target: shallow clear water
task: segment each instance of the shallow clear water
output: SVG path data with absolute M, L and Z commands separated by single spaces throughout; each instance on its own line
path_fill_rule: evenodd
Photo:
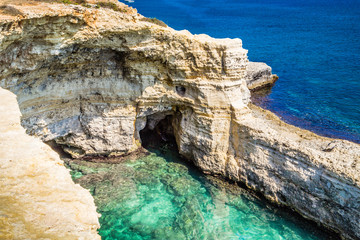
M 75 160 L 68 163 L 72 169 L 72 175 L 76 182 L 89 189 L 94 197 L 98 210 L 102 215 L 100 219 L 101 228 L 99 232 L 103 239 L 127 239 L 131 240 L 150 239 L 178 240 L 183 239 L 217 239 L 221 240 L 232 239 L 274 240 L 287 239 L 295 240 L 312 239 L 338 239 L 317 228 L 313 224 L 301 218 L 296 214 L 271 206 L 238 186 L 214 177 L 202 175 L 191 165 L 181 158 L 167 145 L 163 145 L 156 150 L 150 150 L 151 154 L 136 160 L 128 160 L 118 164 L 96 163 Z
M 177 30 L 186 29 L 196 34 L 205 33 L 213 37 L 226 38 L 242 38 L 244 48 L 249 49 L 249 60 L 266 62 L 280 78 L 269 96 L 261 99 L 258 103 L 280 115 L 284 120 L 298 126 L 312 130 L 323 135 L 348 139 L 360 143 L 360 4 L 360 0 L 251 0 L 158 0 L 154 1 L 144 0 L 135 0 L 134 3 L 128 3 L 145 16 L 158 18 Z
M 329 0 L 252 0 L 225 0 L 221 1 L 209 0 L 136 0 L 129 5 L 136 7 L 145 16 L 159 18 L 175 29 L 187 29 L 194 33 L 206 33 L 214 37 L 237 37 L 242 39 L 245 48 L 249 49 L 249 57 L 251 61 L 262 61 L 268 63 L 280 78 L 269 95 L 253 98 L 257 103 L 277 113 L 286 121 L 327 136 L 333 136 L 360 142 L 360 0 L 339 1 Z M 163 145 L 159 150 L 152 149 L 150 155 L 116 164 L 96 163 L 76 161 L 70 161 L 73 178 L 84 187 L 90 189 L 101 216 L 100 220 L 101 226 L 99 232 L 103 239 L 253 239 L 259 240 L 292 239 L 339 239 L 291 212 L 277 208 L 234 184 L 200 173 L 172 150 Z

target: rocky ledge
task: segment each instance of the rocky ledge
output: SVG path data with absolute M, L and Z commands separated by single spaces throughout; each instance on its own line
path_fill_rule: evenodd
M 286 124 L 267 111 L 251 105 L 249 88 L 256 89 L 273 83 L 277 77 L 271 74 L 271 68 L 261 63 L 250 63 L 239 39 L 214 39 L 206 35 L 193 35 L 186 31 L 175 31 L 158 20 L 143 17 L 133 9 L 121 3 L 86 3 L 79 5 L 25 1 L 16 5 L 2 5 L 0 44 L 0 85 L 16 94 L 22 115 L 21 122 L 28 134 L 37 136 L 46 142 L 56 143 L 75 158 L 85 156 L 103 155 L 107 156 L 127 154 L 141 147 L 141 133 L 145 130 L 153 130 L 165 117 L 176 139 L 180 153 L 193 161 L 204 172 L 221 175 L 233 180 L 243 182 L 272 201 L 292 208 L 303 215 L 340 233 L 344 238 L 355 239 L 360 238 L 360 201 L 360 173 L 360 146 L 347 141 L 324 138 Z
M 73 182 L 63 162 L 52 149 L 37 138 L 27 135 L 20 124 L 20 113 L 15 95 L 6 90 L 0 88 L 0 109 L 1 113 L 0 124 L 0 222 L 0 239 L 101 239 L 96 230 L 99 226 L 98 217 L 93 199 L 89 192 Z

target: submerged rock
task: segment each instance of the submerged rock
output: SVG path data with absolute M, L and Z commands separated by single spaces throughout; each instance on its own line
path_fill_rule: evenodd
M 124 161 L 116 166 L 107 163 L 106 174 L 110 182 L 102 181 L 95 182 L 87 177 L 95 173 L 90 173 L 77 180 L 84 188 L 94 188 L 99 189 L 93 195 L 102 215 L 100 219 L 101 225 L 100 233 L 103 239 L 214 239 L 235 239 L 240 238 L 273 239 L 336 239 L 337 237 L 315 228 L 313 223 L 307 222 L 300 218 L 292 217 L 294 213 L 274 208 L 271 204 L 264 205 L 248 191 L 217 177 L 203 175 L 192 166 L 175 154 L 168 154 L 162 155 L 158 150 L 145 157 L 140 158 L 136 161 Z M 74 167 L 73 175 L 89 163 L 80 160 L 70 166 Z M 129 183 L 136 183 L 133 187 L 113 184 L 116 179 L 125 179 Z M 92 166 L 92 172 L 104 172 L 104 165 L 95 162 Z M 157 180 L 144 181 L 143 175 Z M 129 176 L 130 168 L 135 174 Z M 129 171 L 118 171 L 122 169 L 129 169 Z M 149 164 L 153 168 L 147 168 Z M 131 195 L 127 194 L 130 189 Z M 118 198 L 122 195 L 127 197 Z M 141 175 L 136 174 L 141 171 Z

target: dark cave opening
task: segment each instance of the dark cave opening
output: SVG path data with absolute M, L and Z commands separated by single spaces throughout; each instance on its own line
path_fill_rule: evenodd
M 173 123 L 173 119 L 174 115 L 172 114 L 165 115 L 161 114 L 153 114 L 155 115 L 148 116 L 146 125 L 144 129 L 139 132 L 143 148 L 148 149 L 157 149 L 162 146 L 166 145 L 173 150 L 178 152 L 177 150 L 177 146 L 174 134 Z
M 186 92 L 186 88 L 183 86 L 176 86 L 176 89 L 175 87 L 177 94 L 179 94 L 180 96 L 184 96 Z
M 142 144 L 142 146 L 147 152 L 154 153 L 160 157 L 165 158 L 167 162 L 178 163 L 185 167 L 190 175 L 195 179 L 199 181 L 204 181 L 201 180 L 204 176 L 203 172 L 196 166 L 195 166 L 194 162 L 181 155 L 176 141 L 175 134 L 177 121 L 180 117 L 180 112 L 169 111 L 164 113 L 158 113 L 148 116 L 147 117 L 147 122 L 145 128 L 139 131 L 139 133 Z
M 59 154 L 60 158 L 63 159 L 71 159 L 72 157 L 69 153 L 64 150 L 63 146 L 59 145 L 61 144 L 56 143 L 56 141 L 55 140 L 51 140 L 51 141 L 44 142 L 49 146 L 50 146 L 52 150 Z

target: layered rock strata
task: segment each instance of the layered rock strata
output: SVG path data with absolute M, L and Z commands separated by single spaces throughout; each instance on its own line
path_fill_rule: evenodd
M 57 155 L 52 149 L 37 138 L 29 136 L 20 125 L 20 113 L 15 95 L 6 90 L 0 88 L 0 109 L 1 113 L 0 126 L 0 239 L 101 239 L 96 230 L 99 228 L 98 215 L 92 197 L 88 191 L 74 184 L 67 169 Z
M 360 235 L 360 226 L 359 222 L 360 216 L 360 148 L 358 144 L 352 143 L 346 141 L 321 137 L 315 134 L 284 123 L 272 113 L 250 104 L 247 112 L 235 112 L 231 124 L 230 145 L 226 168 L 226 175 L 231 179 L 245 183 L 248 187 L 260 192 L 271 201 L 290 207 L 304 216 L 341 233 L 342 237 L 346 239 L 358 239 Z
M 146 127 L 154 128 L 158 122 L 168 115 L 172 115 L 172 124 L 180 153 L 190 159 L 205 172 L 222 175 L 234 180 L 244 182 L 250 187 L 261 192 L 271 200 L 291 207 L 305 216 L 340 232 L 345 237 L 354 239 L 360 237 L 359 223 L 359 145 L 345 141 L 323 138 L 285 124 L 269 113 L 251 105 L 249 88 L 256 88 L 275 80 L 269 67 L 260 63 L 250 63 L 239 39 L 214 39 L 204 35 L 193 35 L 186 31 L 177 31 L 137 14 L 135 10 L 119 3 L 116 10 L 77 5 L 52 4 L 37 2 L 32 4 L 9 5 L 1 9 L 13 9 L 11 14 L 1 15 L 0 56 L 0 85 L 16 93 L 22 116 L 22 124 L 29 134 L 40 137 L 44 141 L 54 141 L 75 158 L 87 155 L 121 155 L 136 150 L 141 144 L 140 131 Z
M 226 128 L 216 129 L 220 122 L 228 126 L 230 115 L 230 105 L 245 107 L 249 101 L 249 91 L 244 80 L 248 59 L 240 39 L 214 39 L 204 35 L 195 36 L 186 31 L 177 31 L 144 21 L 142 16 L 132 13 L 117 12 L 112 10 L 60 5 L 44 5 L 50 9 L 43 11 L 44 4 L 21 9 L 25 17 L 2 24 L 1 63 L 1 85 L 17 94 L 22 114 L 22 124 L 29 134 L 39 136 L 45 141 L 54 140 L 75 157 L 94 154 L 123 154 L 138 148 L 140 140 L 137 133 L 145 127 L 146 117 L 159 112 L 190 110 L 204 130 L 202 135 L 207 139 L 213 139 L 208 147 L 212 151 L 216 148 L 217 142 L 222 142 Z M 224 148 L 221 154 L 227 154 Z

